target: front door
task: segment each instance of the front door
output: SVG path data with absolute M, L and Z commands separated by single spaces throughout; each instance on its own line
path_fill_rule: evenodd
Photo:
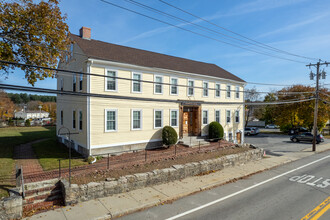
M 189 112 L 183 112 L 183 135 L 188 135 L 189 129 Z

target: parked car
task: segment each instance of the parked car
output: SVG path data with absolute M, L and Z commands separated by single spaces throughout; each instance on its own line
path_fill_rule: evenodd
M 259 134 L 259 128 L 253 127 L 246 127 L 244 130 L 244 134 L 249 136 L 250 135 L 255 135 Z
M 265 126 L 265 128 L 274 129 L 275 129 L 279 127 L 273 124 L 269 124 Z
M 288 134 L 291 135 L 295 135 L 303 132 L 304 133 L 308 132 L 310 131 L 306 128 L 302 127 L 297 127 L 299 128 L 293 128 L 288 131 Z
M 305 133 L 298 134 L 290 136 L 290 140 L 293 142 L 306 141 L 312 142 L 313 140 L 313 134 L 309 132 L 305 132 Z M 324 138 L 322 134 L 318 134 L 320 135 L 317 135 L 316 139 L 316 143 L 319 144 L 320 142 L 324 142 Z

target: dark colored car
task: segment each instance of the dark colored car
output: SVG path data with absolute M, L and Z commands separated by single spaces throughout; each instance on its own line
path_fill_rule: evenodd
M 290 136 L 290 140 L 293 142 L 305 141 L 312 142 L 313 140 L 313 134 L 309 132 L 305 132 L 305 133 L 298 134 Z M 316 143 L 319 144 L 320 142 L 324 142 L 324 138 L 322 134 L 318 134 L 320 135 L 317 135 L 316 139 Z
M 255 127 L 246 127 L 244 130 L 244 134 L 249 136 L 250 135 L 255 135 L 259 134 L 259 129 Z

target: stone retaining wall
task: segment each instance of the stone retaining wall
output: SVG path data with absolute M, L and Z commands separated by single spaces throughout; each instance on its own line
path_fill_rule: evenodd
M 166 183 L 172 181 L 182 179 L 186 177 L 194 176 L 212 171 L 224 169 L 224 168 L 246 163 L 253 160 L 260 160 L 263 156 L 263 149 L 252 149 L 243 153 L 229 155 L 219 158 L 206 160 L 198 162 L 183 164 L 185 165 L 174 165 L 170 168 L 163 169 L 145 173 L 140 173 L 132 175 L 126 175 L 116 180 L 111 178 L 109 181 L 95 182 L 79 185 L 75 184 L 71 184 L 71 188 L 66 180 L 62 180 L 62 190 L 65 202 L 65 205 L 69 205 L 98 198 L 126 192 L 133 190 L 158 184 Z
M 0 218 L 1 220 L 10 219 L 20 219 L 22 216 L 22 198 L 19 194 L 19 193 L 14 192 L 10 192 L 10 197 L 5 198 L 0 200 Z

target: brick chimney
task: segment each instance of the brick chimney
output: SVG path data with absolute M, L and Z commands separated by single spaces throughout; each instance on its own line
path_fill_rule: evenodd
M 82 39 L 86 39 L 90 40 L 91 38 L 91 28 L 85 27 L 81 27 L 80 32 L 80 37 L 84 38 Z

